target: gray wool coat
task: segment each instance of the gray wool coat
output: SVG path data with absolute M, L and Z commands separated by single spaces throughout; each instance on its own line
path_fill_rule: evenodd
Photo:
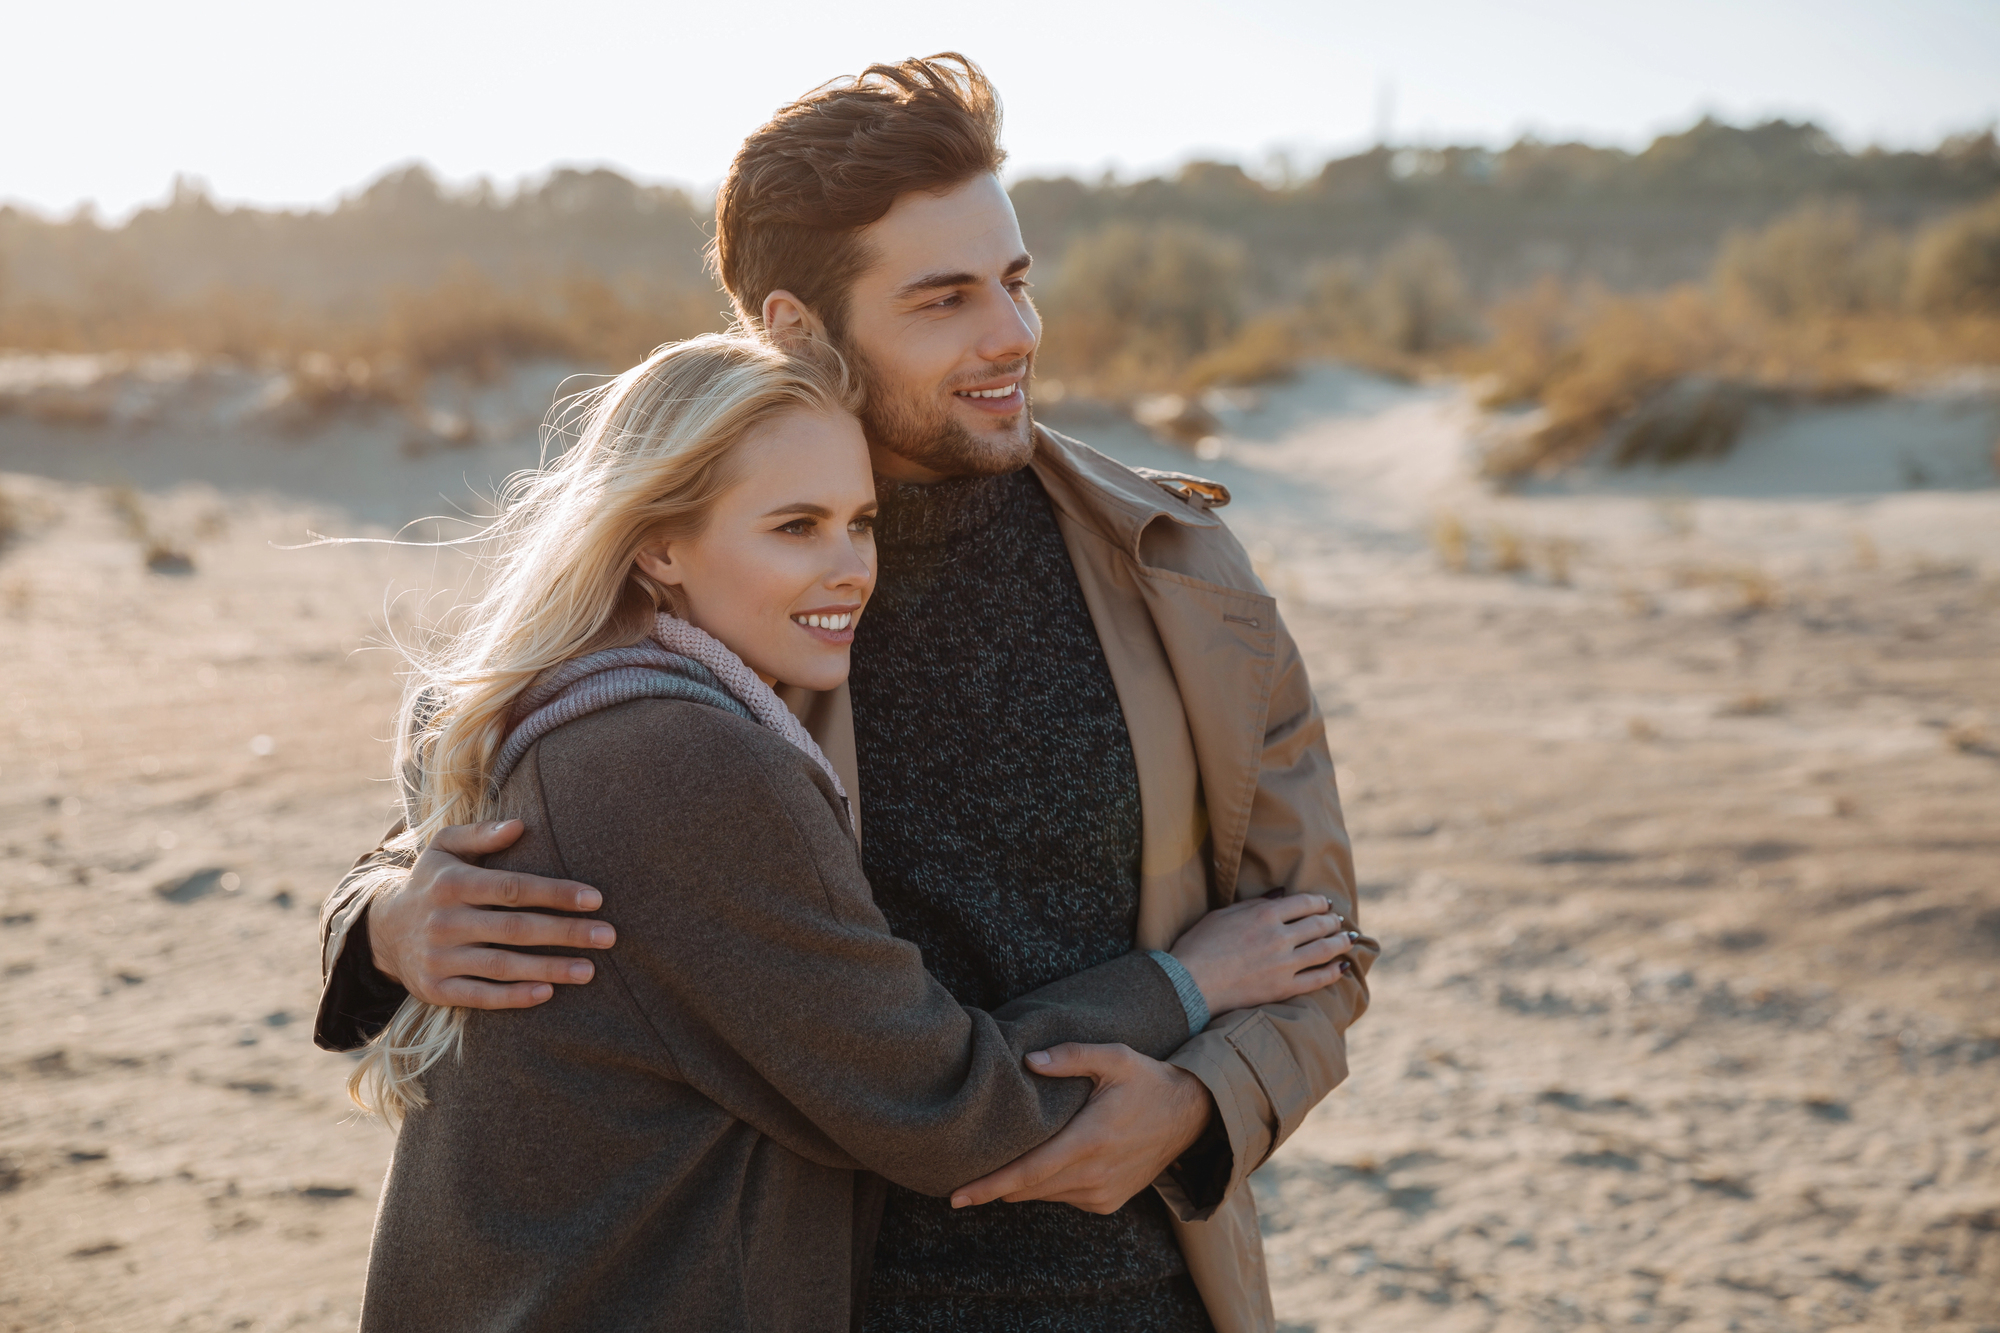
M 506 782 L 501 805 L 529 831 L 492 865 L 597 885 L 619 936 L 591 986 L 565 987 L 539 1008 L 471 1013 L 461 1058 L 443 1060 L 424 1080 L 431 1105 L 406 1117 L 378 1213 L 360 1327 L 368 1333 L 463 1330 L 846 1330 L 856 1309 L 880 1204 L 878 1176 L 938 1196 L 1015 1158 L 1056 1132 L 1086 1101 L 1088 1081 L 1037 1078 L 1022 1057 L 1059 1041 L 1120 1042 L 1162 1059 L 1188 1039 L 1185 1011 L 1162 968 L 1138 951 L 987 1012 L 962 1008 L 925 971 L 916 946 L 891 936 L 871 897 L 843 805 L 822 770 L 775 734 L 717 709 L 686 702 L 641 699 L 572 722 L 537 742 Z

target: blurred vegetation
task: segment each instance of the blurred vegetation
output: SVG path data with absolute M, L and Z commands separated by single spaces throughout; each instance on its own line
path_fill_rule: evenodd
M 1608 441 L 1615 459 L 1668 461 L 1725 451 L 1759 403 L 1873 392 L 1945 366 L 2000 363 L 2000 145 L 1991 131 L 1954 137 L 1927 151 L 1847 150 L 1812 125 L 1781 121 L 1740 128 L 1705 119 L 1638 152 L 1526 139 L 1508 148 L 1378 148 L 1263 180 L 1234 165 L 1196 161 L 1171 176 L 1131 182 L 1025 179 L 1011 189 L 1036 265 L 1047 334 L 1036 367 L 1045 404 L 1068 394 L 1125 403 L 1178 398 L 1175 433 L 1197 441 L 1209 427 L 1191 405 L 1204 389 L 1281 379 L 1310 358 L 1339 358 L 1398 375 L 1482 376 L 1489 406 L 1522 409 L 1487 460 L 1498 477 L 1564 466 Z M 727 303 L 701 267 L 708 211 L 685 191 L 639 185 L 608 171 L 562 171 L 504 196 L 487 184 L 449 190 L 420 166 L 394 170 L 329 210 L 288 212 L 220 207 L 193 183 L 115 227 L 84 211 L 58 221 L 0 208 L 0 350 L 179 351 L 284 369 L 290 411 L 302 421 L 385 404 L 415 410 L 436 378 L 488 381 L 519 360 L 547 357 L 615 369 L 663 341 L 722 326 Z
M 87 209 L 58 222 L 0 207 L 0 348 L 58 352 L 183 352 L 285 369 L 292 409 L 306 417 L 356 406 L 413 405 L 438 375 L 488 382 L 522 359 L 555 358 L 607 367 L 630 365 L 661 342 L 724 326 L 725 302 L 703 273 L 704 213 L 684 191 L 639 186 L 609 171 L 558 171 L 540 185 L 502 200 L 488 185 L 448 192 L 425 168 L 411 167 L 391 172 L 331 210 L 290 212 L 219 208 L 199 187 L 181 180 L 164 206 L 142 210 L 120 227 L 103 227 Z

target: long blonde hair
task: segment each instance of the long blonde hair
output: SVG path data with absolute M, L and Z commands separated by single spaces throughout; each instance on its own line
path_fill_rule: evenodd
M 444 827 L 494 818 L 499 812 L 488 783 L 510 727 L 515 699 L 542 674 L 574 658 L 643 639 L 661 610 L 681 611 L 679 591 L 648 578 L 634 563 L 643 547 L 699 535 L 717 498 L 736 481 L 735 446 L 755 428 L 788 411 L 854 412 L 859 395 L 837 355 L 818 344 L 795 356 L 751 336 L 716 334 L 662 347 L 633 369 L 559 407 L 548 429 L 576 441 L 546 467 L 509 478 L 499 514 L 479 539 L 488 573 L 481 595 L 453 611 L 445 628 L 409 657 L 398 758 L 404 776 L 407 829 L 384 849 L 406 864 Z M 347 1085 L 354 1102 L 392 1122 L 426 1104 L 421 1075 L 461 1046 L 466 1010 L 408 999 L 369 1046 Z M 377 895 L 405 873 L 393 863 L 370 872 L 362 892 Z

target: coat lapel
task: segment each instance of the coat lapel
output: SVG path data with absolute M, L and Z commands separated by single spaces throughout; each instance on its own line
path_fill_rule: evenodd
M 1086 446 L 1043 429 L 1034 467 L 1066 524 L 1097 539 L 1069 536 L 1070 548 L 1137 746 L 1149 719 L 1136 716 L 1126 697 L 1129 680 L 1137 693 L 1152 676 L 1147 650 L 1163 654 L 1176 687 L 1176 721 L 1190 738 L 1209 837 L 1214 902 L 1232 902 L 1261 764 L 1261 750 L 1276 659 L 1276 607 L 1236 542 L 1216 542 L 1200 531 L 1223 526 L 1204 506 L 1170 498 L 1163 489 Z M 1119 602 L 1118 583 L 1133 585 L 1151 622 L 1151 636 L 1130 632 L 1108 608 Z M 1147 808 L 1147 859 L 1169 859 L 1175 850 L 1158 840 L 1181 838 L 1173 823 L 1156 831 L 1151 804 Z M 1149 765 L 1140 763 L 1142 797 Z

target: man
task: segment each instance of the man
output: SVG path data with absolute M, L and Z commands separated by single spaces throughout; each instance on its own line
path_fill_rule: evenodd
M 1354 921 L 1353 873 L 1321 722 L 1297 651 L 1237 542 L 1209 511 L 1227 492 L 1189 477 L 1146 477 L 1032 423 L 1027 385 L 1041 324 L 1026 290 L 1030 261 L 1000 179 L 999 101 L 976 66 L 952 54 L 870 70 L 788 106 L 744 143 L 718 196 L 714 263 L 743 321 L 779 341 L 819 337 L 839 347 L 866 381 L 868 438 L 878 479 L 880 583 L 857 635 L 848 685 L 792 701 L 856 795 L 865 869 L 885 917 L 961 1004 L 986 1008 L 1136 947 L 1163 947 L 1211 906 L 1271 892 L 1321 892 Z M 1364 1010 L 1373 942 L 1362 938 L 1352 976 L 1307 998 L 1221 1016 L 1165 1063 L 1116 1047 L 1059 1047 L 1037 1072 L 1097 1080 L 1092 1101 L 1055 1140 L 945 1200 L 889 1189 L 869 1277 L 865 1327 L 883 1333 L 919 1329 L 1272 1330 L 1255 1210 L 1244 1180 L 1345 1075 L 1344 1029 Z M 344 885 L 327 903 L 320 1042 L 338 1049 L 364 1041 L 408 991 L 435 1002 L 495 1008 L 535 1004 L 590 975 L 589 963 L 489 946 L 608 947 L 607 924 L 489 907 L 596 910 L 595 889 L 476 870 L 458 861 L 500 849 L 519 831 L 465 828 L 442 835 L 400 888 L 364 903 Z

